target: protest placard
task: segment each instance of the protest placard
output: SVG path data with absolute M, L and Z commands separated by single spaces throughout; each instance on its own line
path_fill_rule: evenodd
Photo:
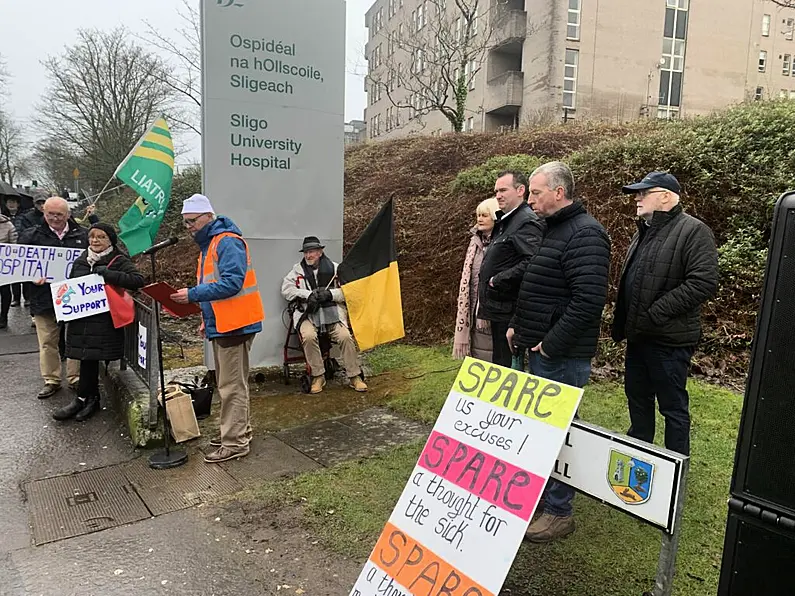
M 43 278 L 50 282 L 56 280 L 67 279 L 70 275 L 72 266 L 84 249 L 59 248 L 17 244 L 10 244 L 0 243 L 0 285 L 26 281 L 37 281 Z
M 499 593 L 558 456 L 582 394 L 583 390 L 467 357 L 462 366 L 428 440 L 402 494 L 365 567 L 349 595 L 354 596 L 401 596 L 411 594 L 448 594 L 452 596 L 491 596 Z
M 94 274 L 52 283 L 50 287 L 57 321 L 68 321 L 82 318 L 109 311 L 104 279 L 98 275 Z

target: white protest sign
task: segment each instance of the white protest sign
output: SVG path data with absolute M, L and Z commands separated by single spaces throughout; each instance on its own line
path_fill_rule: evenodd
M 50 285 L 57 321 L 68 321 L 82 318 L 109 311 L 104 279 L 98 275 L 94 274 L 57 282 Z
M 43 278 L 49 282 L 68 278 L 73 264 L 85 249 L 78 249 L 47 247 L 19 244 L 10 244 L 0 243 L 0 285 L 26 281 L 37 281 Z
M 462 366 L 428 440 L 396 506 L 350 595 L 367 596 L 422 594 L 448 594 L 452 596 L 492 596 L 499 593 L 552 470 L 583 392 L 579 389 L 467 357 Z
M 673 532 L 684 456 L 578 420 L 573 422 L 554 467 L 552 476 L 580 491 L 669 532 Z
M 146 369 L 147 363 L 147 328 L 139 322 L 138 329 L 138 364 L 141 369 Z

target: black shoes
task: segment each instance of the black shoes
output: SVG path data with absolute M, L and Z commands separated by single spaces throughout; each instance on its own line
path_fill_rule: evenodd
M 96 412 L 100 410 L 100 401 L 99 397 L 90 397 L 85 400 L 83 408 L 75 415 L 74 419 L 79 422 L 85 421 L 91 418 Z
M 69 404 L 53 412 L 53 417 L 55 420 L 62 421 L 74 418 L 76 421 L 81 422 L 88 420 L 100 409 L 100 401 L 99 397 L 85 398 L 76 397 Z
M 85 408 L 87 401 L 78 397 L 74 397 L 72 401 L 67 405 L 54 411 L 52 415 L 55 420 L 62 421 L 70 419 L 74 417 Z
M 20 305 L 20 301 L 18 300 L 13 300 L 10 305 L 12 307 L 19 307 Z
M 61 389 L 60 384 L 46 383 L 40 391 L 37 396 L 38 399 L 47 399 L 51 397 Z
M 0 316 L 0 329 L 3 329 L 7 328 L 8 324 L 8 320 L 7 316 Z

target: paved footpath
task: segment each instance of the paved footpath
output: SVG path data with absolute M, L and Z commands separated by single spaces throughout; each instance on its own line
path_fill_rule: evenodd
M 191 442 L 189 464 L 172 471 L 152 471 L 145 463 L 149 452 L 133 451 L 122 427 L 110 410 L 104 410 L 86 423 L 57 423 L 50 413 L 71 398 L 67 388 L 49 400 L 35 399 L 41 384 L 35 334 L 21 308 L 13 308 L 10 328 L 0 333 L 0 465 L 0 596 L 54 595 L 102 596 L 164 594 L 240 595 L 257 594 L 344 594 L 348 589 L 333 568 L 319 569 L 279 549 L 280 537 L 276 531 L 269 545 L 218 521 L 217 499 L 251 485 L 346 460 L 346 454 L 333 448 L 334 436 L 344 436 L 352 447 L 349 457 L 366 455 L 394 443 L 396 437 L 409 440 L 428 431 L 378 409 L 273 435 L 260 434 L 253 443 L 252 456 L 217 467 L 203 464 L 201 449 L 207 450 L 206 438 Z M 299 589 L 303 570 L 323 577 L 314 591 Z M 289 528 L 291 545 L 304 539 L 310 552 L 313 539 L 298 528 Z M 276 516 L 270 526 L 279 529 Z

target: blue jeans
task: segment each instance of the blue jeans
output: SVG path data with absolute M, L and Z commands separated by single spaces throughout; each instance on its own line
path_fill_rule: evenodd
M 552 359 L 544 357 L 538 352 L 530 351 L 528 359 L 528 372 L 534 375 L 573 386 L 582 388 L 588 383 L 591 372 L 591 359 L 556 358 Z M 550 479 L 544 491 L 544 513 L 562 517 L 568 517 L 572 515 L 572 506 L 575 490 L 566 484 Z

